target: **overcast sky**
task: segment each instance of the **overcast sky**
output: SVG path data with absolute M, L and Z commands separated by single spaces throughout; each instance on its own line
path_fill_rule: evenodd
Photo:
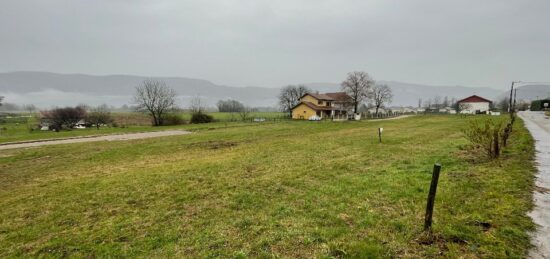
M 436 0 L 394 1 L 390 0 L 332 1 L 315 0 L 307 1 L 288 0 L 266 1 L 259 0 L 133 1 L 129 0 L 87 1 L 0 0 L 0 72 L 25 70 L 67 73 L 108 74 L 131 74 L 149 76 L 178 76 L 207 79 L 219 84 L 238 86 L 258 86 L 275 87 L 292 83 L 321 82 L 341 82 L 348 72 L 355 70 L 368 71 L 376 80 L 393 80 L 421 84 L 484 86 L 503 89 L 508 87 L 511 80 L 550 81 L 550 0 L 464 0 L 448 1 Z

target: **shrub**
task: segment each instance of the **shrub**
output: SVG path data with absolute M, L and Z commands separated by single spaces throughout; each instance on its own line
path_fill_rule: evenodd
M 99 130 L 100 126 L 104 124 L 108 124 L 113 122 L 113 117 L 112 119 L 111 113 L 108 108 L 107 105 L 102 105 L 92 109 L 92 110 L 87 116 L 87 122 L 91 124 L 95 124 L 96 128 Z
M 500 154 L 500 141 L 502 137 L 503 133 L 503 121 L 500 119 L 487 119 L 483 120 L 476 120 L 470 121 L 469 126 L 463 131 L 465 138 L 469 140 L 472 149 L 482 149 L 486 153 L 489 158 L 497 158 Z
M 86 117 L 86 110 L 81 107 L 67 107 L 63 108 L 56 108 L 52 110 L 46 111 L 41 111 L 41 118 L 43 121 L 47 121 L 51 123 L 50 127 L 57 131 L 64 127 L 70 129 L 74 127 L 78 122 Z
M 195 112 L 197 113 L 193 113 L 191 119 L 191 123 L 209 123 L 213 121 L 213 117 L 210 115 L 200 112 Z
M 163 119 L 163 125 L 180 125 L 185 124 L 185 120 L 180 116 L 177 114 L 167 114 Z

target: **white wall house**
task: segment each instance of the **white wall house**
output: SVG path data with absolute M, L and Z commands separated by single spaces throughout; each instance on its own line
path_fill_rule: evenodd
M 458 101 L 458 107 L 460 111 L 460 113 L 465 114 L 487 113 L 489 111 L 491 102 L 490 100 L 477 96 L 478 95 L 473 95 L 471 96 Z

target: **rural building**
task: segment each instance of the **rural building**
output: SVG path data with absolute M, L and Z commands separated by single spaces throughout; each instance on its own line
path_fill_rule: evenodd
M 322 94 L 316 93 L 306 93 L 299 99 L 299 103 L 292 108 L 292 119 L 303 119 L 310 120 L 332 118 L 330 119 L 341 118 L 347 118 L 348 114 L 350 114 L 350 108 L 351 98 L 345 92 L 337 92 L 333 93 L 326 93 Z
M 490 110 L 490 106 L 492 102 L 492 101 L 476 95 L 472 95 L 457 102 L 461 114 L 469 114 L 486 113 Z

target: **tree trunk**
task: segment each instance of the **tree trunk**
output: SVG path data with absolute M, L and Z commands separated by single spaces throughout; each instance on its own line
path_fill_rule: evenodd
M 375 115 L 378 116 L 379 106 L 376 106 L 375 111 Z
M 493 142 L 494 147 L 493 145 L 494 158 L 500 157 L 499 156 L 500 152 L 499 141 L 499 135 L 498 130 L 496 130 L 494 131 Z

